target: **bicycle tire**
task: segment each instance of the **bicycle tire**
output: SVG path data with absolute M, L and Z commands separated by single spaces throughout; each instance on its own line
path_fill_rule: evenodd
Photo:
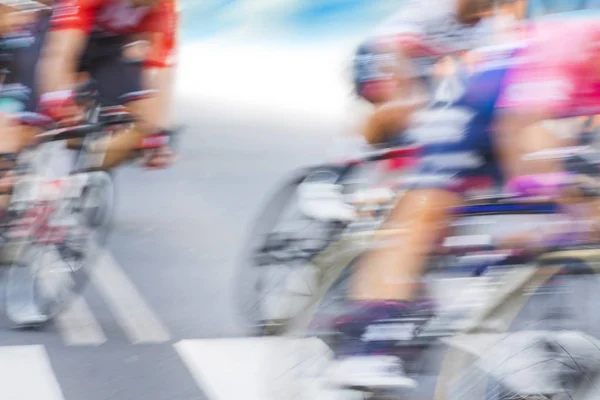
M 354 254 L 349 263 L 345 257 L 333 268 L 327 278 L 320 281 L 320 285 L 310 305 L 286 324 L 281 331 L 266 356 L 270 361 L 266 363 L 264 374 L 271 379 L 266 394 L 268 400 L 306 400 L 319 397 L 311 394 L 305 394 L 306 377 L 302 369 L 295 367 L 299 365 L 319 365 L 323 357 L 327 358 L 327 354 L 331 351 L 328 343 L 322 340 L 308 335 L 309 327 L 319 307 L 330 299 L 330 294 L 342 289 L 347 280 L 351 276 L 350 272 L 359 259 L 359 255 Z M 311 355 L 312 359 L 299 361 L 295 360 L 298 354 Z M 341 241 L 331 245 L 335 247 L 340 245 Z M 320 375 L 316 371 L 313 375 Z
M 256 251 L 263 243 L 263 237 L 272 230 L 285 210 L 296 196 L 297 188 L 312 172 L 324 169 L 328 170 L 333 168 L 327 165 L 313 167 L 297 172 L 290 178 L 278 185 L 276 190 L 268 197 L 268 201 L 261 209 L 250 230 L 246 244 L 241 253 L 234 292 L 234 302 L 236 314 L 241 320 L 245 329 L 252 335 L 268 335 L 275 334 L 280 326 L 279 322 L 271 321 L 261 313 L 260 277 L 261 271 L 261 266 L 256 264 L 254 255 Z M 306 220 L 316 224 L 323 224 L 325 230 L 331 227 L 326 222 L 314 220 L 304 216 Z M 326 247 L 326 245 L 316 249 L 306 259 L 312 258 Z
M 83 292 L 90 280 L 93 268 L 100 261 L 105 250 L 112 225 L 116 200 L 116 193 L 113 175 L 105 172 L 101 172 L 103 183 L 108 185 L 103 188 L 103 195 L 109 203 L 109 210 L 106 214 L 101 225 L 94 227 L 94 232 L 90 250 L 91 254 L 86 253 L 83 259 L 78 261 L 80 268 L 73 268 L 73 259 L 68 260 L 68 254 L 58 248 L 54 250 L 61 262 L 65 263 L 71 271 L 69 275 L 70 286 L 68 291 L 60 292 L 60 298 L 49 298 L 43 295 L 44 288 L 37 275 L 31 272 L 33 302 L 37 308 L 47 319 L 41 324 L 17 324 L 18 328 L 26 327 L 28 328 L 42 326 L 53 321 L 55 317 L 63 311 Z M 22 248 L 18 251 L 18 255 L 9 268 L 7 272 L 6 301 L 9 308 L 11 280 L 25 279 L 29 270 L 34 267 L 34 263 L 44 256 L 49 248 L 54 246 L 46 246 L 33 242 L 23 243 Z M 100 176 L 95 174 L 96 178 Z
M 581 357 L 566 346 L 555 346 L 554 352 L 544 355 L 544 369 L 569 364 L 571 374 L 587 372 L 575 382 L 570 382 L 571 388 L 561 381 L 564 398 L 579 400 L 597 398 L 597 390 L 593 397 L 589 397 L 593 387 L 590 383 L 600 381 L 600 347 L 596 342 L 600 343 L 600 317 L 589 309 L 600 298 L 600 249 L 594 250 L 564 252 L 566 256 L 552 254 L 554 263 L 541 266 L 549 269 L 547 274 L 534 274 L 512 293 L 512 306 L 507 303 L 502 304 L 482 321 L 466 331 L 461 345 L 451 345 L 445 354 L 435 389 L 434 400 L 502 400 L 527 397 L 514 388 L 516 377 L 525 372 L 541 378 L 540 373 L 530 365 L 537 364 L 531 354 L 524 356 L 526 352 L 536 347 L 535 340 L 530 338 L 525 349 L 517 343 L 526 335 L 536 334 L 532 329 L 533 325 L 541 326 L 545 335 L 570 335 L 579 339 L 578 345 L 590 343 L 591 349 L 586 350 L 586 358 L 593 354 L 596 364 L 591 377 L 589 368 L 579 361 Z M 485 356 L 474 355 L 473 345 L 463 346 L 467 340 L 473 342 L 487 334 L 489 342 L 485 348 L 476 350 Z M 528 357 L 528 367 L 515 372 L 507 373 L 505 364 L 514 364 L 519 358 Z M 510 385 L 497 375 L 496 367 L 505 369 L 501 375 L 513 381 Z M 551 399 L 557 393 L 525 393 L 529 396 L 546 396 Z M 550 286 L 559 284 L 561 288 L 572 286 L 571 290 L 558 292 Z M 492 369 L 489 360 L 493 357 L 497 358 Z M 495 313 L 497 320 L 492 320 Z
M 282 333 L 280 345 L 276 346 L 272 349 L 274 360 L 280 360 L 291 354 L 296 355 L 301 349 L 301 353 L 310 353 L 307 343 L 316 338 L 305 337 L 317 309 L 322 302 L 326 301 L 326 296 L 332 291 L 338 290 L 359 258 L 358 255 L 344 267 L 337 269 L 338 274 L 320 289 L 312 308 L 286 325 L 286 330 Z M 590 258 L 596 257 L 596 264 L 591 272 L 587 269 L 558 274 L 563 269 L 545 265 L 546 271 L 554 271 L 550 274 L 535 274 L 536 280 L 528 282 L 541 287 L 555 276 L 565 277 L 573 277 L 586 284 L 594 283 L 594 289 L 587 292 L 600 296 L 600 280 L 598 276 L 600 269 L 600 250 L 587 251 L 585 259 L 573 258 L 572 254 L 577 254 L 576 249 L 574 253 L 568 252 L 563 255 L 558 252 L 551 255 L 555 263 L 576 263 L 588 265 Z M 453 348 L 444 346 L 439 374 L 429 396 L 437 400 L 506 400 L 521 397 L 492 397 L 488 396 L 476 397 L 453 397 L 443 396 L 440 391 L 443 384 L 443 378 L 447 380 L 450 374 L 455 372 L 464 354 L 457 355 Z M 274 383 L 270 387 L 268 394 L 270 399 L 302 399 L 294 389 L 296 383 L 284 378 L 280 365 L 272 365 L 269 362 L 267 374 L 273 374 L 274 379 L 281 379 L 282 383 Z M 517 312 L 510 321 L 510 329 L 518 331 L 520 327 L 516 324 L 525 321 L 531 321 L 531 317 L 527 318 L 525 310 L 531 314 L 532 305 L 526 302 L 517 307 Z M 596 331 L 592 337 L 600 339 L 600 318 L 596 317 Z M 389 398 L 385 395 L 371 394 L 373 399 Z M 405 393 L 403 399 L 411 400 L 411 395 Z M 309 362 L 304 359 L 302 363 L 320 363 L 313 360 Z M 327 341 L 320 340 L 320 346 L 326 345 Z M 490 391 L 490 386 L 485 384 L 484 389 Z M 575 399 L 588 400 L 588 397 L 579 397 Z M 600 344 L 597 357 L 600 361 Z M 600 381 L 600 367 L 599 369 L 598 381 Z M 474 381 L 474 377 L 470 377 L 469 381 Z M 592 390 L 586 387 L 580 390 Z M 588 279 L 591 275 L 595 279 Z M 585 304 L 594 304 L 591 301 Z

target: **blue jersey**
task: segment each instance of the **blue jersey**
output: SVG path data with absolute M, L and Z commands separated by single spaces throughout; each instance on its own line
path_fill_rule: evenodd
M 518 62 L 518 46 L 498 47 L 488 49 L 485 59 L 468 78 L 463 92 L 452 101 L 434 104 L 429 108 L 418 113 L 415 118 L 415 127 L 411 131 L 423 145 L 422 158 L 420 162 L 419 177 L 415 184 L 419 186 L 446 187 L 462 187 L 462 181 L 475 176 L 487 176 L 496 181 L 501 180 L 500 169 L 496 160 L 493 137 L 493 131 L 496 114 L 496 105 L 503 91 L 505 77 L 510 67 Z

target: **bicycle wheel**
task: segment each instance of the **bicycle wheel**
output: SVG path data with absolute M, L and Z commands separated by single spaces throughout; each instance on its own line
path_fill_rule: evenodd
M 285 333 L 274 343 L 267 367 L 267 374 L 271 379 L 267 398 L 288 399 L 322 398 L 333 399 L 387 399 L 484 400 L 533 399 L 590 399 L 599 397 L 597 386 L 600 382 L 600 316 L 594 309 L 600 298 L 600 281 L 597 274 L 600 269 L 600 249 L 595 254 L 596 261 L 591 265 L 589 256 L 584 259 L 561 259 L 542 267 L 530 265 L 506 275 L 504 283 L 492 298 L 486 308 L 474 310 L 474 324 L 462 334 L 424 348 L 405 364 L 406 371 L 420 384 L 417 389 L 406 390 L 401 393 L 360 393 L 329 389 L 323 378 L 329 361 L 333 356 L 330 345 L 336 342 L 335 334 L 328 332 L 330 320 L 344 308 L 348 284 L 355 261 L 342 268 L 333 283 L 316 293 L 313 306 L 287 324 Z
M 283 184 L 271 197 L 259 215 L 250 233 L 248 243 L 243 251 L 241 264 L 234 293 L 237 310 L 245 325 L 251 332 L 259 334 L 273 334 L 301 309 L 311 295 L 317 279 L 316 271 L 310 267 L 309 261 L 330 244 L 343 229 L 344 224 L 336 221 L 320 220 L 308 217 L 299 209 L 298 186 L 310 178 L 335 181 L 338 177 L 336 169 L 327 166 L 313 168 L 301 172 Z
M 266 399 L 296 400 L 323 399 L 348 400 L 360 400 L 368 398 L 364 393 L 334 389 L 330 388 L 324 378 L 327 367 L 333 356 L 331 347 L 338 337 L 330 330 L 332 318 L 340 314 L 347 304 L 346 299 L 352 274 L 359 258 L 355 257 L 351 260 L 341 258 L 338 264 L 333 266 L 328 277 L 320 282 L 321 284 L 315 292 L 311 302 L 306 308 L 287 323 L 279 336 L 273 339 L 264 373 L 268 380 Z
M 600 250 L 596 250 L 592 261 L 588 250 L 586 257 L 579 257 L 575 250 L 568 259 L 557 260 L 557 265 L 544 266 L 510 291 L 510 296 L 500 303 L 492 304 L 491 310 L 465 333 L 450 340 L 450 347 L 441 369 L 434 399 L 439 400 L 462 400 L 555 399 L 590 399 L 599 397 L 598 386 L 600 379 L 600 317 L 594 307 L 600 299 L 600 281 L 598 274 Z
M 16 251 L 16 256 L 12 265 L 7 272 L 6 297 L 7 314 L 16 327 L 28 327 L 40 325 L 50 321 L 68 306 L 75 297 L 83 291 L 90 278 L 91 270 L 102 256 L 112 221 L 115 197 L 114 183 L 111 175 L 105 172 L 78 173 L 78 177 L 85 180 L 79 197 L 61 200 L 68 203 L 66 207 L 70 223 L 63 237 L 59 240 L 48 240 L 44 237 L 27 240 L 18 244 L 21 248 Z

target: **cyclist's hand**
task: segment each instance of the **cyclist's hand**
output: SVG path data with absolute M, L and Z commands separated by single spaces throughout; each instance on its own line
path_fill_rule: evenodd
M 40 97 L 40 112 L 45 115 L 46 115 L 62 125 L 71 125 L 80 121 L 81 109 L 75 102 L 73 92 L 69 90 L 46 93 Z
M 172 147 L 172 133 L 164 131 L 144 137 L 142 140 L 141 147 L 144 151 L 144 155 L 141 163 L 148 169 L 161 169 L 166 168 L 173 164 L 178 158 Z

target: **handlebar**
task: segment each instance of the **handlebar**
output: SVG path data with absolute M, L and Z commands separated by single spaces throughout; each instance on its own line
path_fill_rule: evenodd
M 37 135 L 36 138 L 40 143 L 82 138 L 88 135 L 99 132 L 108 127 L 116 125 L 122 125 L 135 122 L 135 118 L 129 113 L 125 111 L 111 112 L 107 112 L 103 113 L 101 109 L 98 123 L 86 123 L 74 126 L 60 127 L 54 127 L 43 132 Z
M 118 106 L 116 107 L 106 107 L 101 109 L 98 118 L 99 123 L 103 126 L 106 127 L 117 125 L 123 125 L 137 122 L 136 121 L 136 118 L 122 107 Z
M 40 114 L 32 113 L 22 113 L 21 120 L 30 125 L 44 128 L 44 132 L 37 135 L 36 139 L 38 143 L 45 143 L 49 142 L 83 138 L 88 135 L 101 132 L 107 128 L 113 126 L 135 123 L 138 120 L 122 106 L 99 107 L 99 95 L 95 80 L 89 80 L 74 90 L 75 94 L 75 101 L 81 105 L 90 104 L 93 112 L 88 115 L 96 114 L 94 118 L 88 119 L 79 125 L 71 126 L 57 126 L 53 120 Z M 169 137 L 177 135 L 184 127 L 178 127 L 164 133 Z
M 402 158 L 417 156 L 421 147 L 417 145 L 412 145 L 410 146 L 396 147 L 385 149 L 375 151 L 366 155 L 363 159 L 364 162 L 371 162 L 389 160 L 391 159 Z
M 57 128 L 48 130 L 35 136 L 38 143 L 43 143 L 73 139 L 82 138 L 93 133 L 100 132 L 104 126 L 101 124 L 84 124 L 71 127 Z

